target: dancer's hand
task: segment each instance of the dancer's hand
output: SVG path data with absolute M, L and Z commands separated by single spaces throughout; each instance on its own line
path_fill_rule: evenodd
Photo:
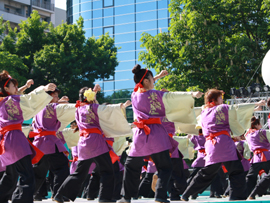
M 261 100 L 255 104 L 258 106 L 265 106 L 266 104 L 265 100 Z
M 127 100 L 123 105 L 122 103 L 122 108 L 126 108 L 132 104 L 133 103 L 129 100 Z
M 44 88 L 44 89 L 46 92 L 49 91 L 55 91 L 56 85 L 54 83 L 51 83 L 47 84 Z
M 32 84 L 33 85 L 34 84 L 34 80 L 33 79 L 29 79 L 29 81 L 28 79 L 25 85 L 27 88 L 30 88 Z
M 93 91 L 97 93 L 97 92 L 101 91 L 101 88 L 99 84 L 96 84 L 93 89 Z
M 154 77 L 154 81 L 161 78 L 166 76 L 167 74 L 168 76 L 168 71 L 166 70 L 162 70 L 159 74 Z
M 68 103 L 69 99 L 67 96 L 63 96 L 58 102 L 59 103 Z
M 192 92 L 192 97 L 197 98 L 201 98 L 204 93 L 203 93 L 199 91 L 195 92 Z

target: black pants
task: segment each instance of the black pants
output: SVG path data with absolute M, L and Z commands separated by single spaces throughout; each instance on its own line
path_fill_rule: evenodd
M 228 184 L 227 188 L 224 193 L 225 196 L 228 196 L 229 194 L 230 189 L 230 185 Z M 243 172 L 245 173 L 245 177 L 248 173 L 248 171 Z
M 169 154 L 169 150 L 167 150 L 154 154 L 152 154 L 151 157 L 156 166 L 158 172 L 158 176 L 159 176 L 157 181 L 156 188 L 155 199 L 160 198 L 158 199 L 166 200 L 167 198 L 167 191 L 172 171 L 172 162 Z M 128 156 L 125 163 L 125 170 L 124 172 L 122 194 L 125 198 L 126 199 L 130 199 L 133 197 L 137 197 L 138 193 L 138 187 L 140 182 L 141 168 L 143 164 L 143 158 L 145 157 L 132 157 Z
M 87 190 L 87 198 L 94 199 L 98 197 L 100 182 L 100 175 L 99 166 L 97 165 L 95 169 L 94 169 L 90 178 L 89 183 L 86 190 Z
M 78 164 L 76 169 L 74 173 L 69 175 L 61 186 L 58 191 L 58 194 L 66 197 L 73 201 L 76 199 L 77 195 L 81 188 L 82 184 L 86 178 L 88 174 L 90 166 L 94 162 L 99 166 L 100 174 L 99 198 L 99 200 L 111 200 L 113 195 L 114 185 L 114 177 L 113 168 L 109 152 L 108 152 L 101 155 L 88 160 L 78 161 Z
M 52 197 L 55 197 L 54 196 L 61 185 L 67 177 L 69 174 L 69 165 L 68 167 L 69 162 L 67 158 L 64 154 L 63 152 L 59 152 L 57 146 L 55 146 L 56 151 L 54 154 L 50 154 L 44 155 L 40 161 L 37 164 L 33 165 L 33 168 L 36 182 L 35 193 L 36 194 L 38 190 L 39 190 L 46 179 L 47 174 L 49 170 L 53 173 L 53 184 Z
M 144 177 L 140 183 L 139 188 L 139 196 L 142 196 L 146 198 L 153 198 L 155 194 L 152 190 L 151 188 L 152 182 L 152 178 L 154 174 L 155 173 L 146 173 Z
M 113 165 L 114 173 L 115 183 L 114 181 L 114 186 L 113 199 L 116 200 L 121 199 L 121 191 L 122 187 L 123 173 L 124 172 L 120 171 L 119 166 L 119 164 L 117 160 Z
M 261 195 L 263 195 L 266 191 L 270 184 L 270 172 L 269 174 L 270 166 L 270 161 L 266 161 L 268 162 L 263 162 L 251 164 L 251 166 L 248 173 L 246 177 L 248 194 L 249 195 L 254 198 L 256 194 Z M 268 175 L 266 175 L 262 178 L 258 184 L 257 183 L 257 176 L 260 170 L 262 170 L 263 169 L 266 173 Z
M 6 170 L 0 182 L 0 202 L 7 202 L 12 193 L 13 193 L 12 198 L 12 202 L 15 203 L 32 203 L 33 201 L 34 187 L 35 183 L 34 174 L 31 161 L 31 157 L 32 156 L 28 155 L 19 160 L 13 164 L 6 167 Z M 19 181 L 18 179 L 19 176 Z
M 40 198 L 45 197 L 48 195 L 47 189 L 47 185 L 46 178 L 45 180 L 40 188 L 37 192 L 35 196 Z
M 246 191 L 245 176 L 244 172 L 243 167 L 240 160 L 235 160 L 237 161 L 231 161 L 225 162 L 223 163 L 226 168 L 228 171 L 230 182 L 230 200 L 245 200 L 247 197 Z M 208 186 L 209 186 L 213 179 L 216 175 L 221 166 L 221 163 L 217 163 L 215 164 L 209 165 L 199 170 L 197 174 L 193 179 L 183 194 L 183 196 L 188 197 L 193 194 L 197 194 L 203 191 Z
M 222 168 L 221 167 L 218 171 L 217 175 L 216 176 L 213 180 L 211 184 L 210 191 L 210 197 L 221 196 L 225 191 L 227 187 L 225 173 L 224 173 Z

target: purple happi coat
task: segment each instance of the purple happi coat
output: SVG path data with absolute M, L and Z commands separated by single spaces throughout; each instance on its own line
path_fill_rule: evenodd
M 61 125 L 61 122 L 58 120 L 56 110 L 57 105 L 60 105 L 57 103 L 50 103 L 41 111 L 35 116 L 35 121 L 32 125 L 33 129 L 34 132 L 38 132 L 40 128 L 43 131 L 53 131 L 57 132 Z M 55 146 L 57 146 L 59 152 L 63 152 L 67 151 L 66 147 L 64 145 L 61 140 L 57 136 L 51 135 L 48 135 L 44 136 L 35 136 L 33 143 L 36 147 L 40 149 L 44 154 L 51 154 L 55 153 Z
M 241 161 L 242 165 L 243 165 L 244 171 L 248 171 L 250 167 L 250 164 L 249 159 L 248 161 L 245 157 L 244 159 L 244 150 L 245 152 L 244 147 L 244 141 L 240 140 L 242 141 L 236 141 L 235 144 L 238 151 L 241 155 L 243 157 Z
M 205 165 L 205 154 L 201 152 L 199 152 L 199 150 L 205 149 L 205 142 L 206 140 L 204 136 L 203 135 L 199 135 L 197 136 L 192 136 L 190 139 L 190 140 L 194 145 L 194 149 L 198 151 L 198 154 L 197 152 L 197 157 L 193 162 L 191 166 L 195 168 L 198 167 L 204 167 Z
M 174 136 L 175 134 L 175 127 L 174 123 L 169 121 L 166 117 L 163 117 L 161 120 L 162 124 L 165 128 L 167 132 L 170 135 L 170 139 L 172 146 L 171 150 L 170 148 L 171 158 L 179 158 L 178 145 L 179 143 L 172 138 L 171 136 Z
M 95 133 L 91 133 L 86 137 L 81 136 L 78 143 L 78 160 L 85 160 L 93 158 L 103 154 L 109 152 L 110 148 L 106 141 L 105 137 L 102 135 Z M 102 130 L 99 123 L 99 119 L 97 111 L 99 106 L 99 104 L 91 104 L 83 106 L 77 108 L 75 116 L 76 120 L 78 126 L 80 131 L 84 129 L 98 128 L 101 132 L 103 131 Z
M 205 166 L 211 165 L 217 163 L 238 160 L 237 150 L 233 141 L 230 136 L 223 134 L 222 135 L 215 137 L 216 143 L 217 144 L 213 145 L 211 140 L 206 140 L 205 145 L 206 154 L 205 161 Z M 229 117 L 228 113 L 229 109 L 229 106 L 225 104 L 221 104 L 213 107 L 204 109 L 201 113 L 202 129 L 205 137 L 209 136 L 210 133 L 215 133 L 226 130 L 230 133 L 231 132 L 229 122 Z
M 267 161 L 270 160 L 270 144 L 268 140 L 266 135 L 266 131 L 261 129 L 262 130 L 251 129 L 245 134 L 246 140 L 247 142 L 251 151 L 253 152 L 257 149 L 267 149 L 268 151 L 263 152 Z M 250 163 L 258 163 L 263 161 L 261 159 L 262 155 L 260 154 L 256 154 L 254 153 Z
M 71 148 L 73 159 L 73 160 L 70 166 L 70 174 L 73 174 L 75 171 L 77 167 L 78 161 L 74 161 L 75 156 L 76 157 L 78 158 L 78 152 L 77 148 L 79 147 L 75 146 Z M 95 162 L 93 162 L 90 166 L 88 174 L 91 174 L 93 170 L 94 170 L 96 166 Z
M 163 125 L 157 124 L 151 124 L 147 126 L 151 129 L 150 135 L 146 135 L 143 129 L 135 128 L 133 138 L 133 142 L 128 156 L 135 157 L 142 157 L 168 150 L 173 148 L 171 140 L 166 130 Z M 133 111 L 136 119 L 139 121 L 146 119 L 153 118 L 159 118 L 161 119 L 166 116 L 165 113 L 165 108 L 162 99 L 164 92 L 159 91 L 155 90 L 151 90 L 141 93 L 137 92 L 133 92 L 131 96 L 132 100 Z
M 25 95 L 14 95 L 6 97 L 0 102 L 0 128 L 10 125 L 15 124 L 22 124 L 24 120 L 28 120 L 32 117 L 49 103 L 52 97 L 45 92 L 43 86 L 41 86 L 36 89 L 30 93 Z M 4 138 L 4 142 L 5 152 L 0 156 L 0 160 L 3 168 L 14 163 L 26 156 L 29 155 L 33 158 L 36 154 L 34 150 L 30 145 L 27 139 L 22 131 L 18 130 L 13 130 L 6 133 Z M 0 135 L 0 139 L 2 139 L 2 135 Z

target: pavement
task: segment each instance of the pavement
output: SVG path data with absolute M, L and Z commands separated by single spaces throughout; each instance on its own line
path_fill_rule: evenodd
M 197 202 L 213 203 L 217 202 L 218 203 L 229 202 L 228 198 L 209 198 L 209 196 L 200 196 L 195 200 L 188 201 L 190 202 L 199 203 Z M 256 200 L 237 201 L 233 201 L 233 203 L 239 203 L 247 202 L 258 203 L 270 203 L 270 195 L 268 195 L 261 197 L 257 197 Z M 141 198 L 143 199 L 133 200 L 130 202 L 134 203 L 155 203 L 154 199 L 149 199 Z M 94 203 L 98 202 L 98 200 L 90 201 L 80 198 L 78 198 L 74 201 L 77 203 Z M 50 197 L 49 199 L 41 201 L 35 201 L 35 203 L 55 203 L 55 201 L 52 201 Z M 170 203 L 183 203 L 183 201 L 173 201 Z

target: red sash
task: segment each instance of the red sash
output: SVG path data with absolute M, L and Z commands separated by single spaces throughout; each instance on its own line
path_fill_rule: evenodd
M 36 136 L 40 137 L 43 136 L 52 135 L 56 136 L 56 131 L 42 131 L 42 129 L 38 129 L 39 132 L 33 132 L 33 131 L 29 133 L 29 138 L 34 138 Z
M 260 154 L 261 154 L 261 160 L 262 162 L 266 162 L 267 160 L 265 156 L 264 151 L 268 151 L 268 149 L 266 149 L 260 148 L 262 149 L 257 149 L 252 152 L 257 155 Z
M 171 133 L 169 133 L 169 135 L 172 139 L 173 138 L 173 134 Z
M 91 133 L 96 133 L 102 135 L 103 133 L 97 128 L 91 128 L 89 129 L 84 129 L 80 131 L 80 136 L 82 136 L 86 137 Z M 112 149 L 111 151 L 110 149 L 109 153 L 113 164 L 117 161 L 119 160 L 119 158 Z M 107 140 L 105 141 L 111 146 L 113 145 L 113 141 Z
M 89 128 L 91 129 L 86 129 L 80 130 L 80 136 L 87 137 L 89 134 L 94 133 L 102 135 L 102 132 L 97 128 Z
M 6 133 L 13 130 L 18 130 L 22 131 L 22 125 L 20 124 L 12 124 L 14 125 L 9 125 L 4 127 L 0 129 L 0 133 L 2 134 L 2 138 L 0 142 L 0 155 L 5 153 L 4 143 L 5 139 L 4 138 Z M 35 157 L 32 158 L 32 164 L 34 164 L 38 163 L 41 158 L 43 157 L 44 153 L 35 146 L 27 139 L 27 140 L 32 148 L 34 149 L 36 153 Z
M 228 131 L 224 130 L 225 131 L 221 131 L 216 133 L 210 133 L 209 136 L 206 137 L 206 140 L 211 140 L 213 145 L 217 144 L 216 143 L 216 140 L 214 138 L 220 135 L 224 134 L 230 137 L 230 135 Z
M 78 156 L 73 156 L 73 160 L 69 160 L 69 162 L 74 162 L 78 161 Z
M 199 151 L 199 152 L 204 154 L 205 156 L 206 154 L 205 149 L 201 149 L 197 151 Z
M 133 124 L 135 124 L 138 128 L 143 129 L 146 135 L 149 135 L 151 131 L 151 129 L 146 125 L 153 124 L 162 124 L 160 118 L 150 118 L 147 120 L 142 120 L 137 122 L 133 122 Z

